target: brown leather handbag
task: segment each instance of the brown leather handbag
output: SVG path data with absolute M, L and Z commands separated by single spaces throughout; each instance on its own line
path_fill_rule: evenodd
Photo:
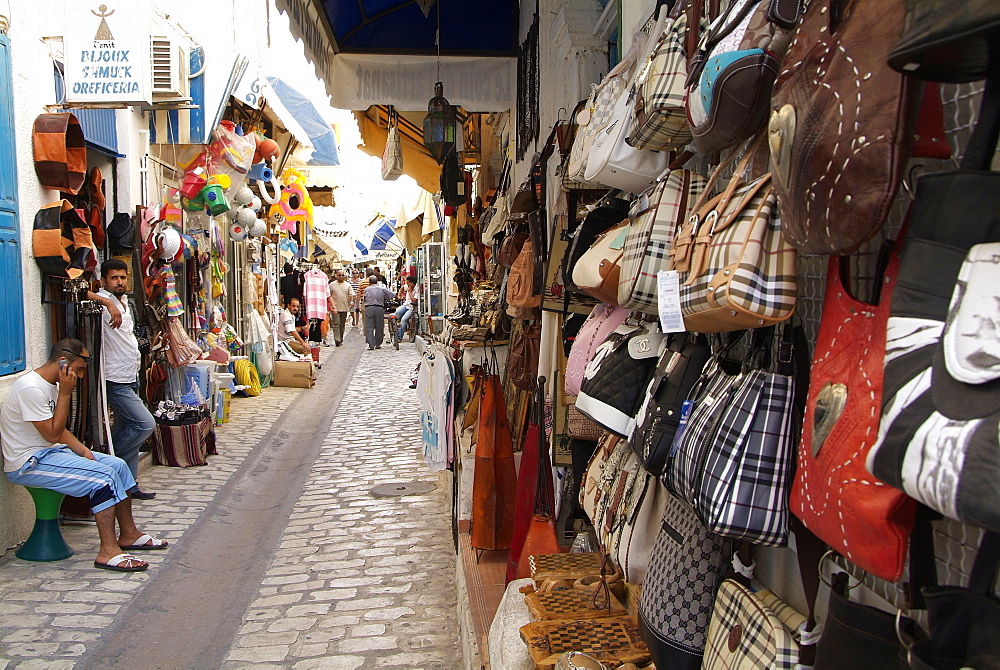
M 497 261 L 500 265 L 509 269 L 513 266 L 525 243 L 531 236 L 525 233 L 514 233 L 504 237 L 502 242 L 500 243 L 497 255 Z
M 890 49 L 902 30 L 905 0 L 813 0 L 806 10 L 785 59 L 785 67 L 776 80 L 771 107 L 769 131 L 772 170 L 784 237 L 800 251 L 813 254 L 850 254 L 876 234 L 888 216 L 911 151 L 917 109 L 920 101 L 920 84 L 890 69 L 886 62 Z
M 525 390 L 533 389 L 538 371 L 540 343 L 541 327 L 540 323 L 532 323 L 523 329 L 519 338 L 514 339 L 510 347 L 508 362 L 508 378 L 515 387 Z
M 44 187 L 75 195 L 83 185 L 86 177 L 87 155 L 84 133 L 77 117 L 70 112 L 40 114 L 34 121 L 32 138 L 35 170 L 40 183 Z

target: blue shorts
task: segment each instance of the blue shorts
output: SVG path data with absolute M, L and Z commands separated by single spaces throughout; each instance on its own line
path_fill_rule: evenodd
M 81 457 L 62 444 L 52 447 L 39 450 L 16 472 L 4 472 L 8 480 L 18 485 L 55 490 L 70 496 L 90 498 L 92 512 L 96 513 L 108 508 L 125 499 L 128 491 L 135 487 L 136 483 L 126 463 L 122 459 L 94 451 L 96 461 Z

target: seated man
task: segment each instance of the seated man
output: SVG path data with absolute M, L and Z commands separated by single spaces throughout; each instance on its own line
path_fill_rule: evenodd
M 403 340 L 408 323 L 412 315 L 418 299 L 416 289 L 416 278 L 412 276 L 408 276 L 396 297 L 402 299 L 402 303 L 395 313 L 398 320 L 397 340 Z
M 81 443 L 66 427 L 75 382 L 85 373 L 89 355 L 82 342 L 68 338 L 55 343 L 45 364 L 23 375 L 12 385 L 0 412 L 0 436 L 6 477 L 14 484 L 54 490 L 72 496 L 89 497 L 101 543 L 94 565 L 99 568 L 125 572 L 146 570 L 149 564 L 124 551 L 165 549 L 168 543 L 140 532 L 134 523 L 130 493 L 138 488 L 126 462 L 116 457 L 93 452 Z M 119 525 L 116 538 L 115 519 Z
M 279 341 L 287 342 L 293 351 L 301 355 L 309 355 L 310 349 L 300 333 L 296 325 L 296 315 L 298 314 L 300 303 L 298 298 L 292 297 L 286 301 L 285 309 L 281 312 L 277 326 L 277 336 Z

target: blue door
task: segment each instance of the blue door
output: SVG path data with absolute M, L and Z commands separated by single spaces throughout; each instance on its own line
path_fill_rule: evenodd
M 8 36 L 0 35 L 0 166 L 4 166 L 0 171 L 0 288 L 0 372 L 1 376 L 25 370 L 24 310 L 22 284 L 21 249 L 17 203 L 17 180 L 13 104 L 10 63 L 10 44 Z

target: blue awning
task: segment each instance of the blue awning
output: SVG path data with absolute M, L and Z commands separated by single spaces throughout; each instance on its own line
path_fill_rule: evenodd
M 340 166 L 339 155 L 335 136 L 332 126 L 326 121 L 308 98 L 279 78 L 267 76 L 268 83 L 283 105 L 299 124 L 309 137 L 314 149 L 312 156 L 306 165 L 315 166 Z

